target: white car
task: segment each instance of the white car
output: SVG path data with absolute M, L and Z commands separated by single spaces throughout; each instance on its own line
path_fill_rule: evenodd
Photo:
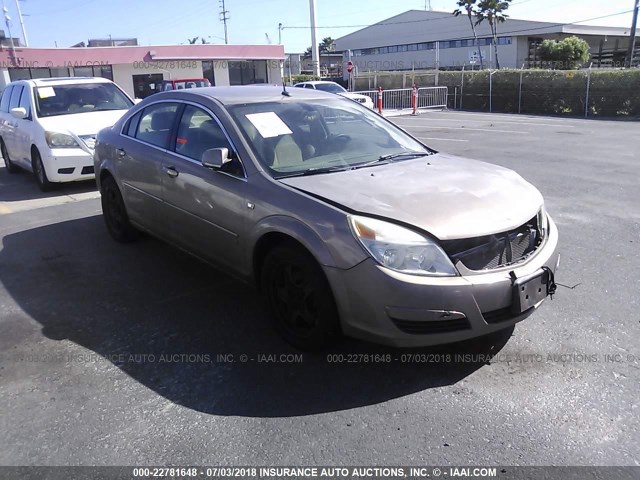
M 134 103 L 128 95 L 114 83 L 107 79 L 99 78 L 76 77 L 72 78 L 48 78 L 10 82 L 3 91 L 0 101 L 0 150 L 8 172 L 13 173 L 22 168 L 34 173 L 39 186 L 44 191 L 50 189 L 54 183 L 94 179 L 93 154 L 96 136 L 99 130 L 113 125 Z
M 371 109 L 374 108 L 372 99 L 369 96 L 356 93 L 350 92 L 336 82 L 328 81 L 308 81 L 295 84 L 293 87 L 319 90 L 337 94 L 351 99 Z

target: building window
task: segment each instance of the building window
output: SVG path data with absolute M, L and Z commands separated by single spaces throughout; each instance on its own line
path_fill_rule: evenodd
M 30 69 L 28 68 L 8 68 L 9 72 L 10 80 L 13 81 L 20 80 L 29 79 L 33 78 L 31 76 Z
M 408 47 L 408 51 L 416 51 L 418 49 L 418 45 L 416 44 L 411 44 L 406 47 Z
M 205 78 L 209 81 L 212 86 L 215 86 L 215 81 L 214 62 L 212 61 L 202 61 L 203 74 L 203 78 Z
M 267 66 L 267 62 L 263 60 L 255 60 L 253 61 L 228 61 L 230 85 L 243 85 L 261 83 L 268 83 Z
M 398 47 L 396 46 L 392 46 L 388 47 L 388 52 L 391 53 L 397 53 L 398 51 Z
M 380 47 L 379 49 L 379 53 L 381 54 L 385 54 L 390 52 L 389 51 L 388 47 Z
M 512 43 L 512 37 L 499 37 L 498 40 L 498 45 L 511 45 Z
M 113 81 L 112 65 L 97 65 L 93 66 L 75 67 L 73 69 L 73 77 L 100 77 L 108 79 Z
M 398 48 L 398 52 L 406 52 L 407 50 L 407 45 L 399 45 Z

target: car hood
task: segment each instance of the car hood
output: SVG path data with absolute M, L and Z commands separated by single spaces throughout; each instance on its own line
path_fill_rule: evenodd
M 534 217 L 543 204 L 543 199 L 539 191 L 512 170 L 483 162 L 442 154 L 436 154 L 431 156 L 354 170 L 300 177 L 285 178 L 280 181 L 290 186 L 327 200 L 364 215 L 375 215 L 417 226 L 442 240 L 477 237 L 507 231 L 517 227 Z
M 101 129 L 111 126 L 117 122 L 127 110 L 112 110 L 108 111 L 88 112 L 39 118 L 38 120 L 45 130 L 56 132 L 65 133 L 69 132 L 77 136 L 94 135 Z

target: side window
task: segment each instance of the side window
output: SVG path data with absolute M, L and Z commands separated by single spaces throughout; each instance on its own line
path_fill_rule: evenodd
M 4 89 L 4 90 L 2 94 L 2 97 L 0 101 L 0 111 L 4 112 L 8 112 L 9 110 L 9 104 L 12 91 L 14 87 L 13 86 L 9 86 Z
M 171 134 L 171 130 L 175 120 L 178 108 L 178 103 L 159 103 L 150 106 L 144 109 L 136 130 L 135 137 L 140 140 L 162 148 L 167 148 Z
M 21 95 L 23 88 L 23 86 L 14 86 L 10 99 L 9 110 L 19 106 L 19 103 Z
M 216 148 L 225 148 L 229 149 L 230 156 L 233 156 L 233 150 L 220 126 L 208 113 L 201 109 L 187 104 L 184 110 L 180 123 L 177 134 L 175 146 L 175 152 L 197 161 L 201 161 L 202 155 L 207 149 Z
M 19 107 L 24 107 L 27 113 L 25 119 L 30 119 L 31 115 L 31 87 L 24 87 L 19 103 Z
M 123 130 L 123 134 L 130 137 L 135 137 L 135 135 L 142 112 L 139 112 L 128 120 Z

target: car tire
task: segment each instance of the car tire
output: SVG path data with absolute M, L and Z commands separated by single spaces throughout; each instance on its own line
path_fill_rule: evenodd
M 114 240 L 123 243 L 129 243 L 138 239 L 139 233 L 130 222 L 120 190 L 114 178 L 108 175 L 101 183 L 101 201 L 103 216 L 107 229 Z
M 319 264 L 309 253 L 299 246 L 277 246 L 266 255 L 261 271 L 261 288 L 266 297 L 276 328 L 286 341 L 300 350 L 307 351 L 319 350 L 331 343 L 340 332 L 338 313 L 330 286 Z
M 15 173 L 19 172 L 20 168 L 11 161 L 7 150 L 4 141 L 0 138 L 0 152 L 4 160 L 5 165 L 8 173 Z
M 53 187 L 53 185 L 48 179 L 41 156 L 38 150 L 34 149 L 32 153 L 32 169 L 39 187 L 41 191 L 45 192 L 50 191 Z

